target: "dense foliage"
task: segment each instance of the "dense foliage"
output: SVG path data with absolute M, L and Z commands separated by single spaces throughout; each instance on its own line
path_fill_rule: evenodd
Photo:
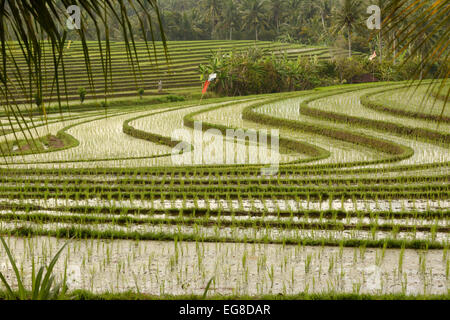
M 387 32 L 374 37 L 365 24 L 369 16 L 366 9 L 371 5 L 378 5 L 383 11 L 383 19 L 389 14 L 385 12 L 393 10 L 387 7 L 396 1 L 380 0 L 163 0 L 158 1 L 162 26 L 168 40 L 246 40 L 253 39 L 272 41 L 297 42 L 305 44 L 326 44 L 362 52 L 371 53 L 376 49 L 379 56 L 386 56 L 397 47 L 401 47 L 401 42 L 408 42 L 398 31 L 403 27 L 421 29 L 422 19 L 417 24 L 416 18 L 425 12 L 432 2 L 418 5 L 412 14 L 402 18 L 402 23 Z M 142 29 L 148 39 L 161 39 L 161 33 L 151 32 L 159 29 L 159 19 L 156 12 L 151 12 L 149 4 L 145 4 L 149 12 L 135 9 L 129 2 L 123 2 L 123 9 L 119 3 L 112 2 L 111 6 L 119 12 L 124 10 L 134 31 Z M 426 38 L 426 47 L 431 48 L 438 38 L 446 37 L 445 28 L 440 28 L 437 33 L 427 30 L 421 33 L 421 37 L 414 40 L 411 51 Z M 124 40 L 123 21 L 111 16 L 108 21 L 108 32 L 110 40 Z M 97 40 L 97 32 L 95 22 L 86 18 L 83 22 L 86 28 L 86 39 Z M 143 39 L 143 32 L 136 32 L 132 35 L 137 39 Z M 79 40 L 76 33 L 67 34 L 68 39 Z M 147 14 L 153 17 L 151 25 L 145 18 Z M 104 36 L 104 27 L 100 25 L 101 32 Z M 425 37 L 431 33 L 432 37 Z
M 278 56 L 261 49 L 252 48 L 245 52 L 216 53 L 207 65 L 200 66 L 200 71 L 205 79 L 209 73 L 214 72 L 218 74 L 217 81 L 211 86 L 216 93 L 226 95 L 243 95 L 291 91 L 306 90 L 321 86 L 326 86 L 347 83 L 371 82 L 380 80 L 387 81 L 397 81 L 410 79 L 417 68 L 421 67 L 419 60 L 411 60 L 405 63 L 394 64 L 390 61 L 386 61 L 370 60 L 365 56 L 339 57 L 329 60 L 319 60 L 318 58 L 300 57 L 296 60 L 289 59 L 287 55 Z M 426 69 L 437 70 L 437 65 L 426 65 Z
M 382 0 L 223 0 L 168 0 L 160 2 L 164 30 L 169 40 L 186 40 L 231 39 L 235 40 L 252 39 L 275 41 L 297 42 L 305 44 L 320 44 L 335 45 L 342 48 L 351 48 L 356 51 L 371 53 L 376 49 L 379 56 L 386 55 L 400 45 L 400 41 L 405 41 L 402 35 L 396 35 L 396 30 L 405 26 L 409 28 L 421 28 L 423 21 L 415 21 L 416 17 L 427 11 L 432 2 L 412 5 L 415 9 L 407 18 L 403 17 L 401 25 L 389 26 L 389 32 L 373 36 L 372 31 L 367 28 L 366 22 L 370 15 L 366 9 L 371 5 L 378 5 L 382 11 L 382 19 L 386 18 L 394 1 Z M 436 40 L 445 35 L 444 27 L 432 36 L 426 40 L 426 46 L 431 48 Z M 417 38 L 411 49 L 422 41 Z M 429 34 L 432 30 L 426 30 L 422 36 Z

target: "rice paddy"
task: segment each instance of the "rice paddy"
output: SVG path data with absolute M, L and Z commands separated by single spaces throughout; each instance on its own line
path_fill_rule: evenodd
M 67 283 L 69 290 L 86 290 L 96 294 L 132 292 L 162 296 L 202 295 L 210 279 L 214 279 L 208 292 L 210 296 L 232 296 L 297 295 L 302 293 L 430 296 L 450 294 L 450 258 L 448 254 L 450 226 L 450 129 L 444 117 L 438 126 L 437 119 L 420 116 L 416 111 L 424 113 L 441 108 L 428 101 L 421 107 L 427 84 L 422 84 L 407 103 L 402 97 L 408 92 L 404 83 L 380 83 L 345 85 L 300 92 L 231 98 L 218 98 L 149 104 L 112 105 L 106 110 L 76 110 L 62 114 L 49 112 L 48 123 L 37 114 L 27 126 L 40 137 L 50 136 L 65 138 L 63 144 L 52 148 L 21 150 L 10 130 L 25 124 L 19 119 L 12 121 L 5 115 L 1 116 L 0 146 L 9 150 L 11 155 L 0 159 L 0 229 L 21 267 L 20 271 L 28 280 L 33 263 L 48 262 L 65 241 L 70 240 L 55 269 L 56 276 Z M 167 88 L 200 87 L 196 65 L 212 47 L 200 42 L 173 42 L 169 46 L 172 57 L 170 73 L 165 64 L 158 64 L 158 74 L 144 64 L 145 83 L 164 77 Z M 256 163 L 250 163 L 256 146 L 244 139 L 231 140 L 220 134 L 230 130 L 279 130 L 279 149 L 256 142 L 262 154 L 272 153 L 280 162 L 276 172 L 264 174 L 265 163 L 260 157 Z M 173 149 L 177 143 L 194 144 L 187 138 L 198 135 L 205 139 L 185 154 L 189 157 L 202 150 L 202 162 L 189 165 L 174 162 Z M 227 163 L 209 152 L 212 141 L 221 142 L 218 149 L 235 151 L 241 162 Z M 0 249 L 0 269 L 13 284 L 15 278 L 4 249 Z M 120 76 L 114 89 L 118 96 L 131 92 L 128 77 Z M 289 54 L 328 54 L 324 48 L 290 48 Z M 259 45 L 282 51 L 286 46 L 260 42 Z M 80 49 L 75 43 L 68 54 L 75 60 Z M 79 74 L 68 87 L 75 88 L 83 84 Z M 228 42 L 213 42 L 217 48 L 227 49 Z M 120 58 L 120 44 L 114 44 L 115 54 Z M 371 106 L 369 102 L 386 106 L 383 110 Z M 249 45 L 243 42 L 232 42 L 236 47 Z M 174 138 L 174 131 L 181 129 L 185 132 Z M 18 139 L 28 139 L 26 130 Z
M 111 64 L 107 84 L 110 90 L 109 97 L 128 97 L 137 95 L 136 87 L 144 89 L 144 95 L 153 95 L 158 94 L 158 83 L 162 80 L 162 89 L 174 91 L 184 90 L 188 88 L 201 88 L 202 84 L 199 74 L 199 65 L 207 62 L 214 53 L 240 52 L 252 47 L 265 50 L 270 54 L 282 55 L 294 60 L 300 57 L 323 59 L 328 59 L 333 55 L 339 54 L 343 51 L 320 46 L 308 46 L 260 41 L 218 41 L 175 41 L 166 43 L 169 54 L 166 58 L 162 43 L 157 42 L 154 49 L 150 47 L 150 56 L 148 47 L 143 43 L 136 43 L 136 59 L 139 63 L 140 72 L 139 76 L 128 62 L 127 51 L 123 42 L 117 42 L 111 43 Z M 91 63 L 92 78 L 85 67 L 83 48 L 80 42 L 75 42 L 65 48 L 64 55 L 65 62 L 64 70 L 67 74 L 66 83 L 60 78 L 60 87 L 67 88 L 68 101 L 79 100 L 78 93 L 79 88 L 86 88 L 86 99 L 100 99 L 104 96 L 105 86 L 105 79 L 102 73 L 102 57 L 98 45 L 94 42 L 89 45 L 89 56 Z M 54 70 L 52 66 L 53 57 L 51 47 L 43 46 L 43 56 L 44 62 L 41 69 L 43 77 L 43 95 L 46 101 L 56 101 L 56 90 L 53 81 Z M 15 64 L 10 64 L 11 75 L 18 83 L 10 92 L 17 104 L 29 103 L 28 90 L 19 83 L 24 80 L 16 76 L 14 69 Z M 12 53 L 17 52 L 15 62 L 19 67 L 23 66 L 24 71 L 21 77 L 26 78 L 28 74 L 25 60 L 22 56 L 17 44 L 13 44 L 9 47 Z M 60 69 L 62 75 L 62 65 Z

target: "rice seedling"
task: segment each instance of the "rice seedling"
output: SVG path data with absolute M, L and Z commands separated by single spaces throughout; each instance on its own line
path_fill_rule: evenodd
M 34 263 L 34 256 L 33 261 L 31 274 L 32 278 L 31 287 L 27 289 L 24 284 L 24 276 L 19 271 L 18 267 L 9 247 L 3 237 L 0 237 L 0 240 L 7 255 L 15 274 L 18 288 L 18 293 L 14 290 L 11 284 L 7 281 L 5 276 L 0 271 L 0 279 L 5 288 L 6 288 L 8 297 L 12 299 L 29 300 L 27 299 L 38 300 L 47 300 L 56 299 L 67 289 L 65 279 L 63 283 L 56 283 L 55 278 L 53 274 L 53 270 L 61 254 L 69 242 L 65 243 L 54 256 L 48 266 L 41 266 L 37 272 Z
M 150 102 L 148 87 L 138 91 L 140 98 L 120 107 L 115 100 L 108 100 L 107 122 L 103 108 L 70 114 L 63 123 L 52 111 L 48 115 L 48 126 L 35 126 L 38 134 L 65 132 L 77 141 L 61 150 L 13 157 L 11 164 L 0 162 L 0 234 L 16 239 L 36 239 L 18 260 L 17 272 L 22 279 L 30 275 L 27 267 L 32 257 L 39 254 L 41 261 L 51 261 L 57 247 L 56 239 L 75 238 L 78 242 L 69 248 L 63 267 L 55 266 L 65 281 L 71 277 L 71 267 L 77 266 L 84 271 L 72 285 L 61 286 L 60 293 L 73 288 L 99 293 L 110 290 L 122 292 L 131 287 L 139 294 L 196 294 L 204 298 L 216 295 L 247 294 L 251 296 L 300 292 L 362 294 L 447 294 L 449 273 L 448 240 L 450 155 L 445 137 L 449 130 L 445 124 L 436 130 L 432 121 L 415 114 L 401 115 L 393 109 L 403 108 L 405 102 L 391 93 L 406 93 L 403 83 L 375 83 L 284 94 L 212 99 L 202 104 L 192 101 L 172 101 Z M 260 130 L 280 129 L 280 164 L 277 174 L 268 177 L 261 174 L 262 163 L 218 164 L 208 165 L 208 155 L 198 165 L 177 165 L 171 161 L 172 142 L 171 135 L 175 129 L 186 129 L 186 136 L 176 138 L 189 143 L 189 135 L 200 134 L 189 123 L 195 120 L 221 131 L 233 128 Z M 241 143 L 242 150 L 235 155 L 249 160 L 250 143 Z M 127 83 L 120 83 L 117 92 L 135 95 L 137 89 L 127 90 Z M 367 102 L 386 104 L 390 112 L 378 111 Z M 408 109 L 412 112 L 425 89 L 423 85 Z M 16 272 L 5 268 L 4 277 L 9 280 Z M 379 282 L 370 269 L 373 265 L 379 270 Z M 224 139 L 224 149 L 238 146 Z M 365 285 L 375 278 L 373 291 Z M 7 117 L 0 116 L 1 124 L 8 124 Z M 413 135 L 404 134 L 405 128 L 412 130 Z M 0 255 L 0 266 L 8 258 Z M 415 282 L 424 284 L 419 290 Z M 88 109 L 90 101 L 82 103 Z

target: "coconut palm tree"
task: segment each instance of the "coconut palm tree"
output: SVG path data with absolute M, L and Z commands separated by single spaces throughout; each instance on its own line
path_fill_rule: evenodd
M 254 30 L 255 34 L 255 40 L 258 41 L 258 30 L 263 26 L 267 26 L 267 11 L 266 7 L 267 3 L 266 0 L 243 0 L 240 7 L 241 11 L 241 15 L 244 22 L 243 24 L 243 28 L 247 28 L 249 27 Z
M 238 17 L 238 12 L 236 4 L 234 0 L 226 0 L 224 5 L 224 9 L 222 17 L 222 23 L 221 23 L 224 28 L 224 29 L 229 30 L 229 40 L 232 40 L 233 29 L 236 23 L 236 21 Z
M 194 39 L 204 39 L 204 35 L 205 23 L 203 19 L 203 16 L 200 8 L 195 8 L 190 11 L 189 19 L 190 18 L 191 23 L 191 27 L 195 37 Z
M 348 54 L 350 58 L 352 55 L 352 41 L 351 39 L 352 35 L 352 31 L 360 25 L 362 21 L 362 17 L 364 13 L 363 2 L 360 0 L 341 0 L 340 4 L 334 11 L 334 15 L 335 31 L 339 31 L 346 30 L 348 39 Z
M 275 27 L 277 35 L 278 33 L 279 35 L 279 30 L 281 22 L 281 21 L 285 15 L 285 1 L 281 0 L 270 0 L 269 3 L 270 23 Z
M 328 33 L 328 29 L 327 26 L 326 21 L 329 17 L 331 15 L 332 5 L 332 0 L 311 0 L 310 3 L 311 4 L 313 8 L 317 9 L 319 12 L 322 25 L 324 33 Z
M 217 21 L 220 15 L 222 1 L 220 0 L 205 0 L 204 4 L 206 17 L 210 22 L 211 24 L 211 39 L 215 38 L 214 37 Z
M 154 42 L 157 36 L 161 38 L 167 58 L 167 48 L 157 0 L 117 0 L 87 1 L 61 0 L 0 0 L 0 100 L 3 111 L 11 119 L 25 124 L 19 130 L 11 126 L 15 139 L 19 140 L 16 131 L 21 133 L 21 137 L 35 144 L 34 138 L 36 134 L 28 125 L 24 115 L 30 113 L 34 102 L 41 108 L 44 115 L 47 102 L 53 97 L 43 96 L 44 86 L 52 83 L 54 97 L 56 96 L 60 110 L 62 110 L 62 101 L 67 95 L 65 88 L 66 80 L 64 51 L 68 45 L 68 39 L 80 39 L 82 47 L 84 60 L 90 84 L 93 88 L 93 77 L 87 41 L 89 33 L 95 37 L 100 53 L 101 69 L 105 82 L 105 100 L 110 90 L 111 59 L 110 48 L 111 25 L 115 22 L 122 33 L 133 73 L 136 80 L 140 71 L 135 40 L 137 35 L 130 22 L 130 13 L 134 15 L 138 21 L 142 37 L 147 45 L 148 56 L 152 58 L 152 51 L 148 44 Z M 17 103 L 13 91 L 28 98 L 28 104 L 24 106 Z M 50 79 L 43 66 L 51 67 L 54 71 Z M 21 66 L 17 59 L 26 61 L 26 69 Z M 7 154 L 0 148 L 1 155 L 7 160 Z M 54 57 L 49 66 L 48 56 Z M 4 127 L 0 134 L 5 135 Z M 14 74 L 14 81 L 10 78 Z
M 383 58 L 383 35 L 381 30 L 379 30 L 377 37 L 378 39 L 379 61 L 382 62 Z M 378 0 L 373 3 L 376 5 L 380 8 L 382 13 L 385 12 L 388 5 L 389 0 Z
M 291 27 L 294 27 L 294 24 L 298 22 L 299 14 L 302 8 L 302 0 L 287 0 L 285 4 L 285 9 L 287 12 L 287 23 L 291 25 Z

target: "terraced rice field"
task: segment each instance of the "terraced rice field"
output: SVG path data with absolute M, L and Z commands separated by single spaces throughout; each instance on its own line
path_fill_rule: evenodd
M 336 49 L 331 50 L 326 47 L 310 47 L 298 45 L 258 41 L 177 41 L 168 43 L 168 56 L 166 57 L 161 43 L 156 43 L 155 50 L 151 45 L 148 49 L 144 43 L 137 43 L 131 62 L 124 44 L 120 42 L 111 43 L 111 64 L 108 63 L 108 97 L 119 97 L 136 96 L 139 88 L 145 89 L 145 94 L 156 94 L 158 90 L 158 81 L 163 81 L 163 90 L 175 91 L 192 87 L 201 88 L 202 84 L 199 75 L 199 65 L 207 62 L 214 53 L 219 52 L 226 54 L 232 51 L 236 52 L 247 50 L 250 46 L 268 50 L 268 54 L 285 55 L 291 59 L 296 59 L 300 56 L 327 59 L 342 52 Z M 83 48 L 80 42 L 75 42 L 64 49 L 64 71 L 66 75 L 66 84 L 61 76 L 59 81 L 60 87 L 67 95 L 69 100 L 78 100 L 78 88 L 86 88 L 88 99 L 101 98 L 105 92 L 105 79 L 102 72 L 105 62 L 102 63 L 102 56 L 96 43 L 88 43 L 90 51 L 89 56 L 92 75 L 91 84 L 85 64 Z M 16 44 L 12 44 L 9 49 L 16 59 L 8 65 L 12 81 L 17 84 L 10 91 L 11 98 L 18 104 L 28 103 L 30 96 L 28 87 L 21 82 L 28 80 L 27 65 L 25 59 L 21 55 L 20 47 Z M 53 57 L 51 49 L 44 46 L 42 67 L 43 87 L 43 96 L 46 102 L 56 102 L 56 83 L 54 77 Z M 17 66 L 22 72 L 20 78 L 16 71 Z M 103 60 L 106 61 L 105 47 L 103 48 Z M 63 75 L 63 66 L 59 65 L 59 72 Z
M 59 278 L 66 272 L 69 289 L 84 289 L 95 293 L 132 291 L 157 295 L 201 295 L 210 279 L 214 278 L 209 293 L 213 295 L 259 296 L 265 294 L 332 293 L 428 295 L 449 295 L 450 170 L 449 121 L 443 117 L 439 126 L 434 118 L 396 112 L 405 102 L 399 98 L 406 92 L 405 83 L 377 83 L 324 88 L 303 92 L 205 100 L 201 103 L 192 101 L 146 106 L 110 107 L 106 118 L 103 111 L 82 112 L 51 116 L 48 126 L 35 116 L 32 130 L 41 136 L 49 134 L 68 140 L 64 146 L 30 154 L 16 155 L 0 160 L 0 233 L 8 236 L 8 241 L 27 277 L 32 258 L 45 262 L 66 239 L 72 238 L 56 269 Z M 193 144 L 187 137 L 205 134 L 204 151 L 212 140 L 221 140 L 219 133 L 232 129 L 279 130 L 279 149 L 263 149 L 281 161 L 278 170 L 271 175 L 264 174 L 262 160 L 248 164 L 253 151 L 251 142 L 223 140 L 223 149 L 235 147 L 242 162 L 234 165 L 221 162 L 205 151 L 200 164 L 186 166 L 174 163 L 171 152 L 176 143 Z M 0 140 L 13 153 L 14 139 L 8 128 L 21 125 L 3 117 L 1 121 L 4 132 Z M 424 83 L 408 103 L 408 110 L 420 110 L 421 95 L 425 95 Z M 5 253 L 0 250 L 0 267 L 14 281 Z M 176 129 L 184 129 L 184 134 L 171 139 Z M 371 100 L 384 105 L 384 110 L 371 106 Z M 195 123 L 202 121 L 202 131 L 196 130 Z M 184 154 L 188 159 L 195 156 L 195 151 Z M 203 132 L 215 128 L 215 134 Z

